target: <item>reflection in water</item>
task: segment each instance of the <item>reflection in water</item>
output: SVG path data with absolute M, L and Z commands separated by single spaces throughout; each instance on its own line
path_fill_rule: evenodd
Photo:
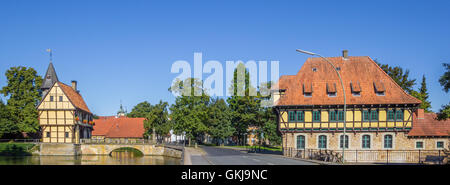
M 0 165 L 180 165 L 180 159 L 176 158 L 161 156 L 148 156 L 134 157 L 135 154 L 129 154 L 129 152 L 125 154 L 113 154 L 112 156 L 106 155 L 94 155 L 72 156 L 0 156 Z

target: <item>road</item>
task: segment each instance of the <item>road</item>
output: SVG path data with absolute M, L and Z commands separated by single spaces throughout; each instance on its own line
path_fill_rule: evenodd
M 210 164 L 215 165 L 316 165 L 316 163 L 286 158 L 278 155 L 246 153 L 247 152 L 243 150 L 224 148 L 203 146 L 201 147 L 205 154 L 202 156 L 191 156 L 192 164 L 199 164 L 206 165 Z

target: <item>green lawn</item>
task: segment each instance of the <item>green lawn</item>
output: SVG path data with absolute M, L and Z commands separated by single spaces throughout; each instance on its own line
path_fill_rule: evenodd
M 9 142 L 7 143 L 0 143 L 0 155 L 3 156 L 20 156 L 31 155 L 31 149 L 33 148 L 34 144 L 26 143 L 17 143 Z

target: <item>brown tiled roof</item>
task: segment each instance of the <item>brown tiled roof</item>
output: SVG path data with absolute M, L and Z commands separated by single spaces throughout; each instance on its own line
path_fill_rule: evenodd
M 436 120 L 436 114 L 434 113 L 424 113 L 424 118 L 422 119 L 418 119 L 417 114 L 413 114 L 414 118 L 413 126 L 411 130 L 408 134 L 408 136 L 446 136 L 450 137 L 450 119 L 448 119 L 444 121 L 440 121 Z
M 75 107 L 85 111 L 89 113 L 91 113 L 88 107 L 82 97 L 80 93 L 76 92 L 73 88 L 61 82 L 57 82 L 58 84 L 64 92 L 69 99 L 70 101 Z
M 385 73 L 370 57 L 364 56 L 358 57 L 348 57 L 348 59 L 343 59 L 343 57 L 327 57 L 335 66 L 340 68 L 340 73 L 346 89 L 347 104 L 421 104 L 420 100 L 417 99 L 408 94 Z M 301 105 L 343 105 L 342 87 L 338 77 L 334 69 L 326 61 L 321 58 L 308 58 L 307 60 L 296 75 L 285 75 L 280 77 L 279 82 L 279 89 L 286 89 L 285 95 L 281 96 L 278 102 L 276 102 L 276 106 Z M 328 97 L 326 83 L 331 84 L 336 83 L 337 97 Z M 360 96 L 352 96 L 351 82 L 359 82 L 359 86 L 355 84 L 355 88 L 359 88 L 360 92 Z M 378 88 L 384 90 L 385 95 L 380 96 L 375 93 L 374 84 L 375 82 Z M 312 97 L 304 97 L 303 90 L 312 91 Z M 311 88 L 308 84 L 313 84 Z
M 144 122 L 145 118 L 139 118 L 117 117 L 107 117 L 100 117 L 99 119 L 95 119 L 94 122 L 95 122 L 94 129 L 92 133 L 93 136 L 105 136 L 105 138 L 143 138 L 145 131 L 144 126 Z

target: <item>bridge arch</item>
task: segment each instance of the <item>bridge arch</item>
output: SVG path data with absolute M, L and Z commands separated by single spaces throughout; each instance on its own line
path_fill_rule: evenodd
M 145 155 L 143 149 L 135 146 L 116 146 L 111 148 L 105 153 L 110 156 L 111 156 L 115 153 L 119 153 L 126 152 L 124 153 L 130 152 L 128 153 L 133 153 L 134 156 L 141 156 Z

